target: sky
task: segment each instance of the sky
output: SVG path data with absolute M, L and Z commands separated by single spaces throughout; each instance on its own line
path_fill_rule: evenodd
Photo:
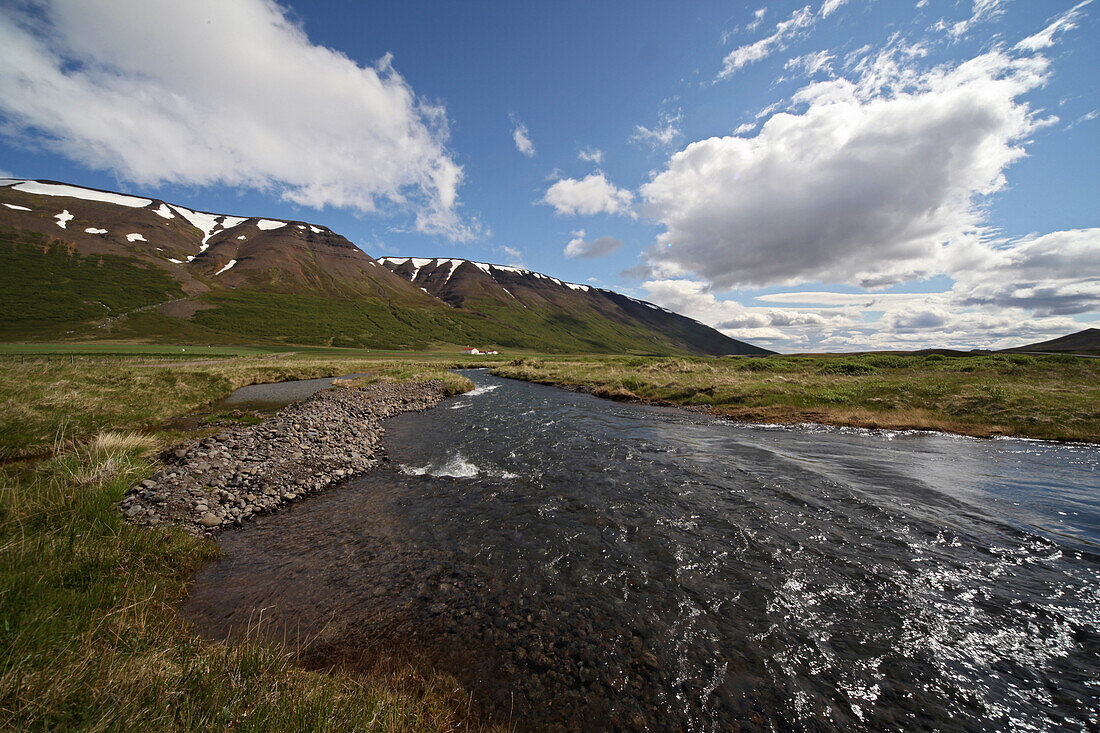
M 146 195 L 217 213 L 304 220 L 329 226 L 374 256 L 457 257 L 519 266 L 643 298 L 702 321 L 736 338 L 785 352 L 953 347 L 1001 349 L 1100 325 L 1100 17 L 1100 3 L 1050 0 L 816 0 L 809 2 L 399 2 L 228 0 L 38 0 L 0 3 L 0 175 L 55 180 Z

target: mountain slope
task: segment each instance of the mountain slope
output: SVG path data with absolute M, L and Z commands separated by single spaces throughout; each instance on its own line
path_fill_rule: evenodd
M 1100 329 L 1094 328 L 1087 329 L 1050 340 L 1004 350 L 1010 352 L 1038 352 L 1061 353 L 1088 354 L 1100 355 Z
M 592 286 L 566 282 L 544 274 L 520 268 L 458 259 L 433 259 L 402 257 L 382 257 L 378 261 L 413 284 L 453 307 L 480 313 L 492 318 L 520 323 L 530 318 L 531 314 L 555 314 L 558 322 L 544 324 L 546 328 L 562 327 L 571 330 L 573 336 L 596 348 L 605 339 L 617 337 L 616 333 L 596 333 L 595 325 L 610 325 L 619 333 L 646 332 L 654 334 L 654 338 L 677 350 L 715 355 L 730 354 L 766 354 L 772 352 L 732 339 L 701 323 L 650 303 Z
M 316 224 L 200 212 L 164 201 L 53 182 L 0 179 L 0 340 L 128 339 L 172 343 L 283 343 L 418 349 L 434 344 L 475 344 L 546 351 L 658 353 L 757 353 L 696 322 L 610 292 L 563 284 L 549 277 L 517 271 L 508 291 L 497 282 L 513 269 L 485 265 L 436 288 L 391 271 L 340 235 Z

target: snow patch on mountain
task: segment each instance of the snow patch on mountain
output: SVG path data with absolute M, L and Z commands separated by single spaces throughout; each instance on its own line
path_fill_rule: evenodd
M 193 211 L 184 207 L 172 204 L 172 208 L 198 229 L 203 232 L 203 237 L 201 243 L 200 253 L 206 250 L 208 246 L 208 241 L 218 226 L 218 215 Z
M 256 226 L 262 230 L 272 230 L 281 228 L 286 226 L 287 222 L 265 219 L 258 219 Z
M 72 220 L 74 217 L 67 209 L 62 212 L 54 216 L 57 220 L 57 225 L 61 228 L 66 229 L 68 221 Z
M 13 189 L 37 195 L 56 196 L 111 203 L 134 208 L 142 208 L 151 204 L 153 200 L 62 184 L 47 183 L 31 180 L 24 180 L 12 185 Z
M 127 241 L 132 242 L 139 241 L 148 242 L 143 235 L 139 233 L 131 233 L 126 235 Z
M 238 260 L 232 258 L 229 262 L 215 273 L 215 276 L 219 275 L 232 268 L 237 264 Z

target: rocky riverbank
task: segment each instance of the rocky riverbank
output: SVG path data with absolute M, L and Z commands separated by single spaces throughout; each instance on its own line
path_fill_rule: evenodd
M 448 395 L 441 380 L 407 383 L 379 383 L 366 388 L 340 387 L 323 391 L 304 401 L 287 406 L 261 425 L 235 427 L 211 437 L 164 452 L 164 468 L 132 489 L 119 505 L 128 520 L 149 526 L 173 522 L 196 534 L 239 523 L 374 467 L 382 457 L 381 420 L 402 412 L 423 410 L 437 404 Z

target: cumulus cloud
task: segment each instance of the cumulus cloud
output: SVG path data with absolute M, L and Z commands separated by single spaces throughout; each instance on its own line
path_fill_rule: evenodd
M 793 12 L 789 18 L 776 24 L 775 30 L 772 34 L 753 43 L 740 46 L 729 53 L 723 60 L 723 67 L 716 78 L 724 79 L 732 75 L 745 66 L 765 58 L 775 51 L 784 48 L 789 41 L 814 22 L 814 14 L 809 5 Z
M 512 114 L 511 119 L 513 123 L 513 138 L 516 148 L 519 152 L 527 157 L 532 157 L 537 153 L 529 136 L 528 127 Z
M 330 205 L 368 213 L 405 211 L 414 215 L 417 230 L 468 240 L 476 232 L 456 211 L 463 171 L 447 150 L 448 131 L 445 110 L 418 97 L 386 56 L 367 67 L 334 50 L 315 45 L 274 0 L 197 0 L 173 3 L 127 2 L 89 3 L 78 0 L 48 0 L 41 3 L 7 3 L 0 10 L 0 111 L 6 118 L 6 134 L 43 144 L 85 165 L 106 170 L 140 184 L 184 183 L 201 185 L 222 184 L 276 192 L 288 201 L 320 209 Z
M 720 299 L 713 294 L 706 283 L 688 279 L 663 279 L 643 282 L 641 286 L 646 292 L 646 299 L 671 310 L 688 316 L 713 327 L 734 338 L 756 341 L 776 342 L 790 340 L 792 331 L 781 330 L 786 328 L 798 331 L 808 329 L 834 329 L 852 325 L 858 321 L 858 314 L 849 310 L 831 312 L 808 309 L 787 309 L 767 307 L 749 307 L 735 301 Z
M 1022 40 L 1016 46 L 1017 50 L 1029 51 L 1034 52 L 1051 46 L 1055 43 L 1054 38 L 1056 33 L 1064 32 L 1075 28 L 1084 8 L 1093 2 L 1093 0 L 1085 0 L 1058 16 L 1041 31 Z
M 838 311 L 865 315 L 860 320 L 834 320 L 819 327 L 808 323 L 811 340 L 823 347 L 866 348 L 909 348 L 931 344 L 943 346 L 1001 348 L 1061 335 L 1084 328 L 1087 322 L 1075 319 L 1100 313 L 1100 278 L 1094 263 L 1100 261 L 1100 228 L 1054 232 L 988 247 L 978 264 L 951 273 L 955 281 L 950 289 L 940 292 L 899 293 L 810 291 L 760 294 L 754 300 L 770 305 L 795 306 L 817 312 Z M 879 313 L 874 319 L 865 318 L 868 313 Z
M 977 305 L 1026 309 L 1038 316 L 1071 315 L 1100 311 L 1100 227 L 1055 232 L 1026 239 L 993 251 L 983 267 L 958 274 L 958 281 L 952 291 L 954 301 L 965 306 Z
M 749 306 L 715 297 L 706 283 L 675 279 L 643 283 L 650 301 L 702 321 L 735 338 L 763 342 L 775 348 L 807 350 L 910 349 L 932 346 L 951 348 L 1005 348 L 1081 330 L 1086 324 L 1065 316 L 1043 316 L 1018 307 L 1001 308 L 984 305 L 964 305 L 964 289 L 959 286 L 945 292 L 895 293 L 841 293 L 820 291 L 762 294 L 753 299 L 765 306 Z
M 630 142 L 647 145 L 654 149 L 667 148 L 681 136 L 681 131 L 678 125 L 681 119 L 680 113 L 674 114 L 663 112 L 659 116 L 659 123 L 651 129 L 641 125 L 636 125 L 634 134 L 630 137 Z
M 574 258 L 596 258 L 605 256 L 619 249 L 624 245 L 622 241 L 610 236 L 604 236 L 591 240 L 587 240 L 585 230 L 573 231 L 573 238 L 568 243 L 564 250 L 565 257 Z
M 607 180 L 603 172 L 598 171 L 581 179 L 566 178 L 558 181 L 549 187 L 544 196 L 543 202 L 554 207 L 556 213 L 560 215 L 592 215 L 600 213 L 624 214 L 629 212 L 634 195 L 629 191 L 617 187 Z
M 599 165 L 603 160 L 604 152 L 598 149 L 590 147 L 586 147 L 578 152 L 578 159 L 587 162 L 591 162 Z
M 1047 62 L 1040 57 L 1016 58 L 994 51 L 958 65 L 918 72 L 887 53 L 859 63 L 855 80 L 839 79 L 809 84 L 794 96 L 801 113 L 775 113 L 752 139 L 735 135 L 697 141 L 671 157 L 665 168 L 641 188 L 642 212 L 665 226 L 648 257 L 650 264 L 698 274 L 719 288 L 818 281 L 851 283 L 871 287 L 927 276 L 978 256 L 982 227 L 981 199 L 1005 186 L 1004 169 L 1024 154 L 1023 141 L 1040 123 L 1020 96 L 1044 82 Z

